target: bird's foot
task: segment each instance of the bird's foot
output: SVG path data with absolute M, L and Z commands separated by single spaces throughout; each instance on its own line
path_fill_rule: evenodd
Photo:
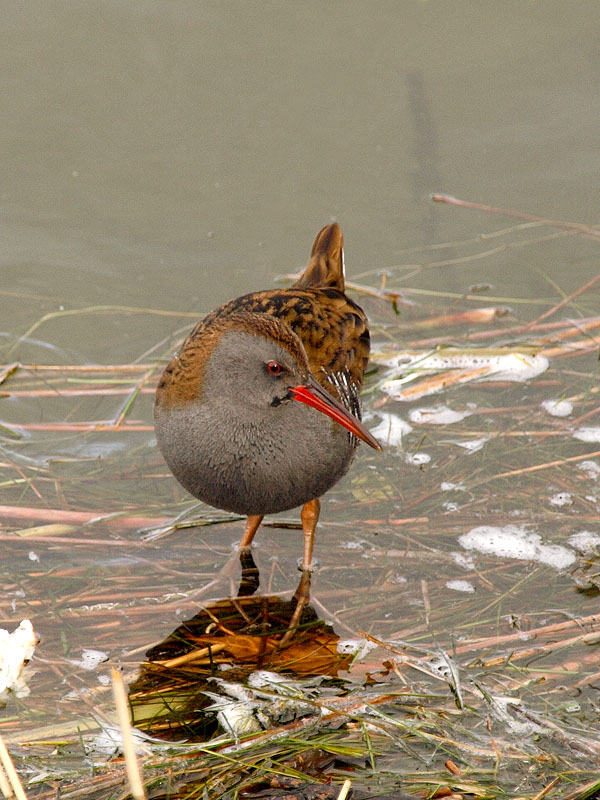
M 313 558 L 308 566 L 304 565 L 303 559 L 297 559 L 297 568 L 304 573 L 305 572 L 311 573 L 316 572 L 320 569 L 321 564 L 319 560 Z

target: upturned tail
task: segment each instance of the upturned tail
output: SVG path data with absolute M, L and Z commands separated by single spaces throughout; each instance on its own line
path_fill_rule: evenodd
M 343 248 L 343 236 L 340 226 L 336 223 L 332 223 L 321 230 L 316 236 L 308 265 L 301 277 L 293 286 L 301 288 L 335 288 L 342 292 L 345 288 L 344 257 Z

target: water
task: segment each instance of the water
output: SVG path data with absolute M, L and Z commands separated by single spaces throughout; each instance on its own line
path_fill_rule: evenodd
M 597 275 L 597 237 L 567 228 L 531 226 L 481 239 L 527 220 L 430 202 L 432 191 L 545 218 L 594 225 L 597 219 L 598 92 L 597 2 L 524 3 L 430 2 L 333 3 L 61 2 L 34 2 L 5 5 L 0 80 L 5 113 L 0 131 L 2 361 L 49 365 L 149 365 L 166 358 L 201 313 L 238 294 L 274 285 L 274 277 L 305 265 L 315 232 L 333 218 L 343 226 L 349 279 L 375 287 L 388 270 L 388 286 L 412 291 L 398 318 L 383 299 L 357 297 L 370 314 L 376 350 L 390 340 L 399 347 L 438 336 L 461 347 L 467 326 L 417 329 L 417 321 L 470 308 L 506 304 L 511 313 L 473 332 L 530 321 Z M 350 475 L 325 497 L 316 555 L 322 565 L 313 582 L 315 609 L 344 638 L 365 630 L 377 638 L 409 639 L 416 647 L 454 646 L 465 637 L 494 637 L 595 614 L 594 562 L 567 543 L 583 529 L 597 535 L 598 496 L 595 473 L 578 465 L 599 462 L 598 445 L 572 437 L 594 405 L 596 353 L 555 360 L 536 381 L 490 388 L 473 384 L 415 402 L 382 404 L 380 411 L 408 417 L 409 408 L 442 404 L 472 415 L 450 425 L 417 424 L 382 455 L 362 449 Z M 214 581 L 240 535 L 241 522 L 177 532 L 157 541 L 141 541 L 138 526 L 101 528 L 60 520 L 66 529 L 43 528 L 29 540 L 4 537 L 2 626 L 11 629 L 28 616 L 42 637 L 30 699 L 11 700 L 13 742 L 45 725 L 73 730 L 82 719 L 81 690 L 90 707 L 110 708 L 105 665 L 88 672 L 79 665 L 83 649 L 97 648 L 133 669 L 145 650 L 194 613 L 202 599 L 223 597 L 236 588 L 236 572 Z M 168 518 L 190 505 L 157 454 L 151 427 L 153 375 L 131 369 L 92 374 L 99 395 L 65 394 L 91 385 L 87 373 L 21 371 L 6 383 L 0 418 L 5 425 L 27 425 L 20 439 L 2 438 L 3 503 L 43 511 L 5 519 L 6 530 L 53 522 L 44 509 Z M 302 540 L 297 531 L 265 528 L 256 539 L 264 591 L 283 592 L 293 589 Z M 577 560 L 569 572 L 542 561 L 463 549 L 459 538 L 486 524 L 542 548 L 565 547 Z M 596 286 L 553 315 L 549 321 L 597 314 Z M 364 401 L 373 427 L 384 418 L 376 415 L 381 372 L 369 379 Z M 86 432 L 78 423 L 116 421 L 123 411 L 132 430 Z M 551 417 L 541 401 L 576 397 L 571 417 Z M 594 696 L 586 682 L 582 718 L 590 726 Z M 572 655 L 589 657 L 584 677 L 593 673 L 595 648 L 587 646 Z M 559 469 L 518 470 L 579 456 Z M 474 285 L 487 285 L 476 302 L 459 299 Z M 530 687 L 522 698 L 539 710 L 542 700 Z M 560 655 L 541 663 L 545 675 L 562 664 Z M 513 338 L 508 334 L 475 343 L 494 347 Z M 130 391 L 139 381 L 140 393 L 129 410 Z M 498 680 L 514 688 L 509 668 Z M 559 507 L 551 499 L 559 494 L 572 498 Z M 209 522 L 223 516 L 200 508 Z

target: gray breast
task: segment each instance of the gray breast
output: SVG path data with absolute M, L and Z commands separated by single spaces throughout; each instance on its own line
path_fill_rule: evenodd
M 238 414 L 234 404 L 219 408 L 209 402 L 179 409 L 171 408 L 167 413 L 158 408 L 156 412 L 156 428 L 158 444 L 170 468 L 177 479 L 192 495 L 215 507 L 245 515 L 268 514 L 288 510 L 322 495 L 348 471 L 356 446 L 355 439 L 341 426 L 318 411 L 292 400 L 276 408 L 270 408 L 261 414 L 255 411 L 249 419 L 241 406 Z

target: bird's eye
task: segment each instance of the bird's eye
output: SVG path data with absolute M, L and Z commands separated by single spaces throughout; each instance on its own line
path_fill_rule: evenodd
M 283 367 L 279 362 L 273 361 L 269 361 L 266 366 L 268 372 L 273 375 L 279 375 L 282 371 Z

